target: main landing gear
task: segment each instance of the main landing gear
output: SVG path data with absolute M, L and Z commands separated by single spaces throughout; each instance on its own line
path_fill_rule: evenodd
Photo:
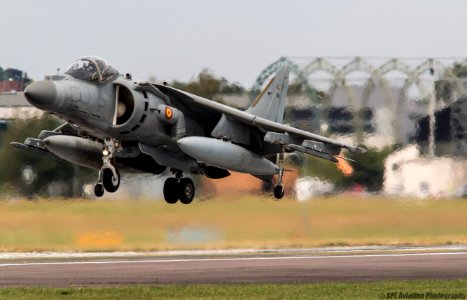
M 274 195 L 277 200 L 279 200 L 283 198 L 284 194 L 284 188 L 282 180 L 283 179 L 284 167 L 284 149 L 282 149 L 282 150 L 278 155 L 278 163 L 279 169 L 278 180 L 277 184 L 274 189 Z
M 175 204 L 179 199 L 182 204 L 190 204 L 195 196 L 195 187 L 192 180 L 189 178 L 182 178 L 183 174 L 180 172 L 175 172 L 175 177 L 170 177 L 165 181 L 163 190 L 165 201 L 170 204 Z
M 102 153 L 103 155 L 102 159 L 103 163 L 100 171 L 99 172 L 98 179 L 95 185 L 94 190 L 96 197 L 102 197 L 104 193 L 104 190 L 112 193 L 117 191 L 119 187 L 120 183 L 120 176 L 119 172 L 112 163 L 115 153 L 122 150 L 121 144 L 117 140 L 111 139 L 105 139 L 104 149 Z

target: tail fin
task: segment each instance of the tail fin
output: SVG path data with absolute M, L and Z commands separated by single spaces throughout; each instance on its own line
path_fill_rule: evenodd
M 284 67 L 279 70 L 249 108 L 246 111 L 257 116 L 273 121 L 281 123 L 283 122 L 284 113 L 288 84 L 289 71 L 288 67 Z

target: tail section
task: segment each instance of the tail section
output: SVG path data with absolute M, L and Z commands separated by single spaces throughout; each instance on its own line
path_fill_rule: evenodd
M 280 123 L 283 122 L 284 111 L 288 86 L 289 72 L 288 67 L 284 67 L 279 70 L 249 108 L 246 111 L 257 116 Z

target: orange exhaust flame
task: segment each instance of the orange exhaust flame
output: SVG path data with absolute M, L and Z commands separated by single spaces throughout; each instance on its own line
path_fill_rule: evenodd
M 338 161 L 336 164 L 337 168 L 342 172 L 344 176 L 348 176 L 352 175 L 354 170 L 353 169 L 349 162 L 340 156 L 335 156 L 335 157 Z

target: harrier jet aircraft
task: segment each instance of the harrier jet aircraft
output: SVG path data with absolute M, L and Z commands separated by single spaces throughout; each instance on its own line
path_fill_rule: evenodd
M 105 192 L 116 192 L 120 184 L 120 172 L 147 172 L 159 175 L 167 169 L 174 175 L 165 181 L 163 192 L 166 202 L 171 203 L 181 202 L 185 204 L 191 203 L 195 194 L 194 182 L 183 174 L 198 174 L 213 178 L 223 178 L 230 175 L 229 171 L 248 173 L 269 183 L 277 176 L 274 194 L 279 200 L 284 194 L 282 180 L 284 169 L 283 163 L 284 153 L 297 151 L 336 162 L 342 148 L 360 152 L 361 148 L 341 143 L 335 140 L 282 124 L 287 93 L 289 72 L 286 67 L 278 71 L 249 108 L 241 110 L 173 88 L 166 84 L 134 81 L 129 74 L 123 75 L 100 57 L 84 57 L 72 64 L 63 75 L 52 75 L 29 85 L 24 93 L 30 104 L 61 118 L 66 122 L 52 131 L 43 130 L 37 138 L 27 138 L 24 143 L 11 143 L 16 147 L 41 153 L 76 164 L 98 170 L 98 178 L 93 191 L 98 198 Z

